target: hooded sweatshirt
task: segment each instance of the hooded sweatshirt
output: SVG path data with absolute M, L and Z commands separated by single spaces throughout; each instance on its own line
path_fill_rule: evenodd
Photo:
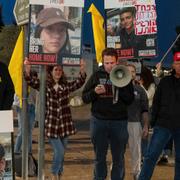
M 130 82 L 127 86 L 120 88 L 118 88 L 119 94 L 117 103 L 113 103 L 113 98 L 112 83 L 109 77 L 109 75 L 105 70 L 103 66 L 101 66 L 89 79 L 84 88 L 82 94 L 82 98 L 85 104 L 86 103 L 92 103 L 91 110 L 93 116 L 99 119 L 104 120 L 115 120 L 122 121 L 127 120 L 127 106 L 132 103 L 132 102 L 134 98 L 134 92 L 132 82 Z M 99 84 L 103 84 L 105 87 L 106 91 L 105 93 L 100 95 L 96 94 L 95 89 L 95 87 Z

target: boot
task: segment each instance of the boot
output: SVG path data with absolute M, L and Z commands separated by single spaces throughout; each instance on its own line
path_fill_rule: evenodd
M 62 178 L 62 174 L 60 174 L 58 175 L 59 179 L 57 180 L 61 180 Z
M 54 173 L 51 177 L 51 180 L 59 180 L 59 176 L 58 175 L 54 175 Z

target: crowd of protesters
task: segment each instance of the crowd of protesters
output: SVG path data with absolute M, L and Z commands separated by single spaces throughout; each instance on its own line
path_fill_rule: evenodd
M 169 76 L 162 77 L 161 71 L 161 64 L 157 64 L 157 75 L 161 77 L 159 84 L 155 84 L 151 71 L 143 65 L 139 81 L 136 78 L 136 67 L 132 64 L 124 64 L 129 71 L 133 79 L 124 87 L 115 87 L 110 78 L 111 70 L 118 64 L 117 53 L 115 49 L 111 48 L 106 48 L 102 53 L 103 64 L 99 67 L 97 71 L 92 74 L 86 83 L 82 93 L 82 98 L 85 103 L 91 103 L 90 135 L 95 155 L 94 172 L 94 180 L 105 180 L 107 176 L 108 170 L 106 162 L 106 156 L 110 145 L 112 157 L 111 180 L 123 180 L 125 176 L 125 170 L 124 157 L 128 141 L 129 145 L 131 161 L 132 173 L 134 180 L 147 180 L 151 179 L 155 165 L 160 162 L 168 162 L 168 159 L 157 161 L 162 153 L 162 158 L 167 158 L 166 151 L 169 141 L 173 141 L 175 150 L 175 180 L 180 179 L 180 126 L 178 120 L 180 113 L 179 109 L 180 105 L 180 52 L 176 52 L 173 57 L 172 72 Z M 75 125 L 72 119 L 69 103 L 69 94 L 82 86 L 85 82 L 86 75 L 84 61 L 81 61 L 79 77 L 74 82 L 68 82 L 61 65 L 48 66 L 47 71 L 46 90 L 45 133 L 48 138 L 54 153 L 51 170 L 52 176 L 52 180 L 58 180 L 62 177 L 63 169 L 64 156 L 67 143 L 68 137 L 76 133 Z M 13 102 L 14 90 L 11 79 L 8 74 L 8 70 L 4 64 L 0 65 L 0 88 L 1 92 L 0 110 L 5 110 L 10 109 Z M 25 61 L 25 79 L 32 88 L 39 90 L 40 82 L 38 76 L 33 73 L 27 58 Z M 15 152 L 21 152 L 21 143 L 22 135 L 20 131 L 16 140 Z M 30 135 L 29 153 L 32 151 L 32 124 Z M 148 137 L 149 128 L 153 128 L 153 133 L 151 138 Z M 35 117 L 35 106 L 33 105 L 33 125 Z M 19 130 L 21 127 L 21 122 L 19 122 Z M 3 76 L 6 71 L 6 77 Z

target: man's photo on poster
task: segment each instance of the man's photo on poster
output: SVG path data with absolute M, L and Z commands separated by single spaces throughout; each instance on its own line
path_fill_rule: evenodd
M 122 57 L 133 58 L 144 57 L 142 56 L 144 55 L 139 52 L 146 50 L 150 50 L 154 49 L 155 51 L 156 41 L 156 34 L 151 32 L 144 34 L 146 33 L 137 34 L 137 23 L 139 23 L 139 12 L 138 14 L 137 9 L 134 5 L 130 7 L 119 8 L 107 9 L 106 12 L 107 18 L 106 25 L 107 43 L 107 47 L 112 47 L 118 49 L 118 56 Z M 147 53 L 143 56 L 153 56 L 157 53 L 151 53 L 149 54 Z
M 5 156 L 5 149 L 1 143 L 0 145 L 0 179 L 4 176 L 5 172 L 6 163 Z
M 13 150 L 12 148 L 13 146 L 12 142 L 12 138 L 11 133 L 7 132 L 8 133 L 0 132 L 0 180 L 6 180 L 4 179 L 12 180 L 14 179 L 13 172 L 13 163 L 12 156 L 13 158 L 12 154 Z

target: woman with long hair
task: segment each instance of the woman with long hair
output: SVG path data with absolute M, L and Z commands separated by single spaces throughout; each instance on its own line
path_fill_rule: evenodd
M 147 94 L 149 102 L 149 108 L 151 108 L 154 94 L 155 92 L 155 84 L 153 75 L 151 71 L 151 70 L 144 66 L 143 66 L 141 71 L 140 78 L 140 83 L 145 90 Z
M 63 164 L 65 151 L 67 144 L 68 137 L 75 134 L 76 130 L 72 119 L 70 107 L 69 103 L 69 99 L 70 93 L 81 87 L 84 84 L 86 76 L 85 69 L 85 64 L 81 60 L 79 77 L 75 80 L 69 83 L 66 79 L 62 66 L 57 64 L 58 65 L 48 66 L 47 69 L 46 92 L 45 113 L 45 133 L 52 147 L 54 152 L 52 166 L 51 170 L 52 176 L 52 180 L 59 180 L 62 174 L 63 170 Z M 35 89 L 39 89 L 40 84 L 40 80 L 36 77 L 32 76 L 32 72 L 30 70 L 30 66 L 28 60 L 25 60 L 25 78 L 28 84 Z
M 140 79 L 140 83 L 141 85 L 144 89 L 146 93 L 148 98 L 149 110 L 149 122 L 151 119 L 151 110 L 153 99 L 155 92 L 155 84 L 153 75 L 151 71 L 151 70 L 144 66 L 143 66 L 141 70 Z M 141 145 L 142 151 L 142 157 L 144 157 L 146 153 L 149 141 L 148 143 L 148 135 L 147 138 L 143 138 L 142 141 L 142 147 Z M 143 123 L 142 126 L 144 126 Z

